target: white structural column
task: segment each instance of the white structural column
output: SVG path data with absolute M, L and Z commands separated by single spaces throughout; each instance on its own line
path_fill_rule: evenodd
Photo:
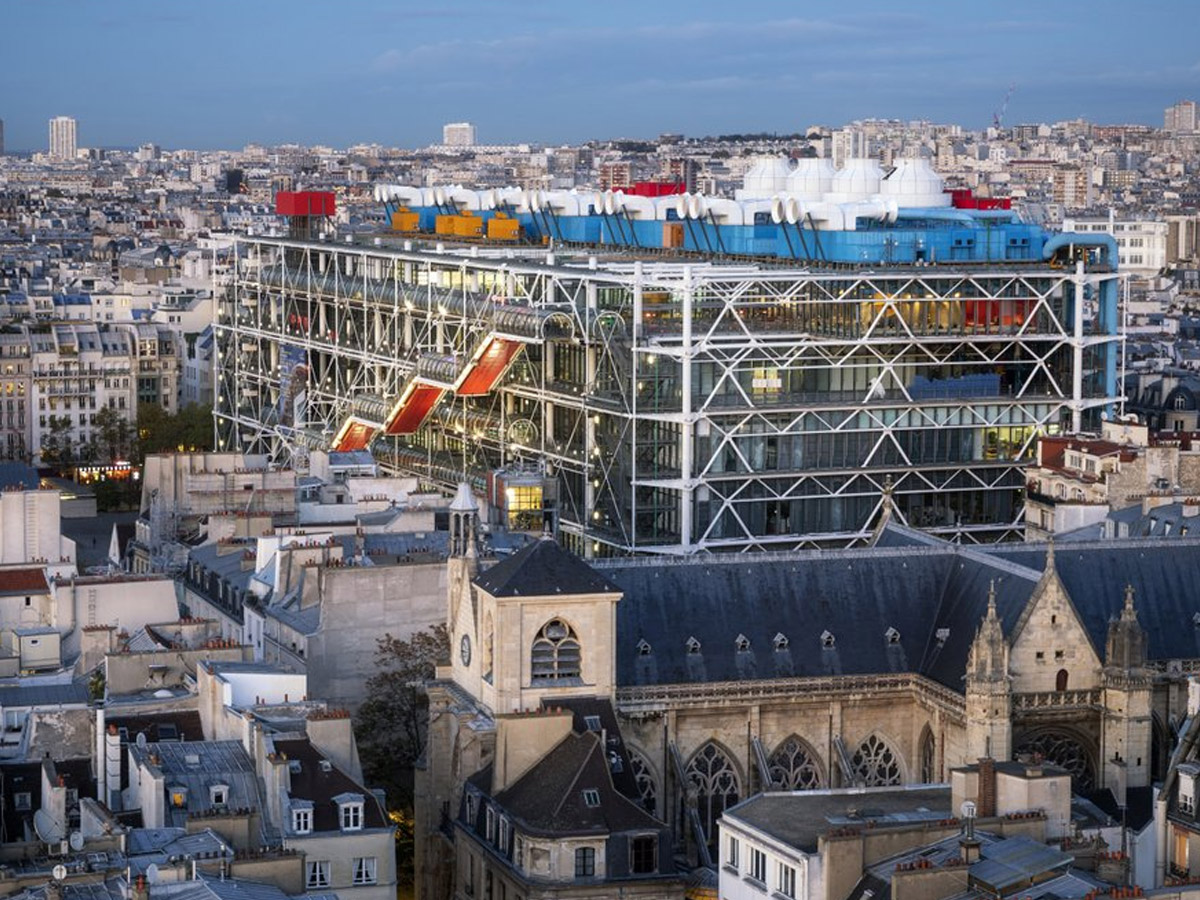
M 680 546 L 685 554 L 693 551 L 694 482 L 692 476 L 694 465 L 694 424 L 692 412 L 692 333 L 694 297 L 695 293 L 691 267 L 685 266 L 683 272 L 682 295 L 682 348 L 680 357 L 682 400 L 680 427 L 681 488 L 680 493 Z
M 1072 305 L 1073 314 L 1072 331 L 1073 335 L 1072 344 L 1073 359 L 1071 408 L 1072 422 L 1072 434 L 1078 434 L 1082 429 L 1082 415 L 1084 402 L 1083 393 L 1083 359 L 1084 337 L 1083 329 L 1084 315 L 1084 289 L 1087 279 L 1084 273 L 1083 261 L 1078 261 L 1072 282 L 1074 294 Z

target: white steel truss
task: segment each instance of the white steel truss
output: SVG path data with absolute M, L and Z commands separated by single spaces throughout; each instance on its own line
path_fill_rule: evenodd
M 868 536 L 889 479 L 896 512 L 906 522 L 966 541 L 1002 540 L 1020 534 L 1022 473 L 1039 432 L 1088 424 L 1117 402 L 1114 363 L 1121 338 L 1114 313 L 1096 298 L 1116 286 L 1116 273 L 1038 265 L 916 267 L 876 272 L 609 260 L 535 252 L 429 251 L 249 238 L 238 243 L 236 278 L 218 313 L 218 438 L 221 447 L 268 453 L 282 464 L 307 448 L 327 447 L 351 415 L 376 424 L 371 449 L 385 469 L 411 474 L 448 489 L 465 476 L 481 488 L 488 471 L 533 466 L 557 481 L 556 523 L 566 543 L 585 555 L 743 551 L 852 543 Z M 460 397 L 451 384 L 483 340 L 498 335 L 521 342 L 519 354 L 488 393 Z M 388 435 L 379 424 L 414 376 L 448 388 L 418 430 Z

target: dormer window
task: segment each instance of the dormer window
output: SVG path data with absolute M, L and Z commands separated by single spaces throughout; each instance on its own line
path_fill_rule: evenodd
M 636 648 L 639 656 L 649 656 L 652 652 L 652 646 L 644 639 L 640 639 Z
M 781 633 L 777 633 L 773 640 L 774 650 L 779 651 L 788 649 L 789 645 L 789 639 Z
M 169 788 L 170 801 L 173 808 L 182 809 L 187 807 L 188 789 L 184 786 L 178 785 Z
M 745 652 L 749 651 L 751 645 L 749 639 L 743 634 L 739 634 L 735 640 L 735 647 L 738 652 Z
M 598 790 L 594 789 L 586 789 L 582 792 L 585 805 L 590 808 L 595 808 L 600 806 L 600 795 Z
M 833 634 L 826 629 L 821 635 L 821 644 L 824 649 L 832 649 L 835 645 L 835 638 Z
M 686 650 L 689 655 L 699 654 L 701 649 L 701 643 L 693 636 L 688 638 L 686 645 Z
M 361 794 L 345 793 L 332 798 L 339 808 L 339 819 L 341 830 L 346 831 L 354 831 L 363 829 L 363 819 L 364 799 Z
M 885 633 L 885 639 L 888 645 L 895 645 L 900 643 L 900 634 L 898 630 L 893 627 L 889 627 Z
M 210 786 L 209 792 L 211 805 L 215 807 L 224 806 L 228 803 L 229 793 L 229 786 L 221 784 Z
M 304 808 L 293 808 L 292 813 L 292 823 L 293 831 L 297 834 L 309 834 L 312 830 L 312 810 L 306 807 Z
M 595 732 L 601 731 L 602 727 L 602 723 L 600 717 L 595 715 L 588 715 L 584 717 L 585 725 L 588 731 Z

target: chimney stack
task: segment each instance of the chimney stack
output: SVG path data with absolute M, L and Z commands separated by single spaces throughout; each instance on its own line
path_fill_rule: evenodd
M 995 760 L 989 756 L 980 758 L 978 762 L 978 817 L 983 818 L 990 818 L 996 816 L 997 797 Z

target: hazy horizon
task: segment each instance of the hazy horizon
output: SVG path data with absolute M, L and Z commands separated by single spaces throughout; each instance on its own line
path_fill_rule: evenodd
M 14 42 L 0 84 L 0 118 L 13 153 L 45 149 L 48 119 L 59 114 L 77 118 L 80 147 L 133 147 L 150 141 L 171 148 L 236 150 L 250 143 L 422 147 L 439 141 L 443 122 L 475 122 L 480 143 L 567 143 L 678 132 L 693 136 L 751 132 L 790 133 L 818 123 L 834 126 L 862 118 L 921 119 L 982 129 L 1015 84 L 1005 123 L 1061 121 L 1081 117 L 1099 123 L 1162 124 L 1162 108 L 1200 92 L 1200 52 L 1188 39 L 1192 29 L 1168 27 L 1197 20 L 1194 4 L 1168 0 L 1134 11 L 1125 3 L 1065 0 L 1050 5 L 1014 0 L 1002 6 L 927 0 L 912 10 L 876 0 L 857 0 L 828 15 L 771 3 L 748 14 L 725 3 L 673 0 L 644 4 L 613 0 L 602 10 L 531 0 L 447 0 L 446 4 L 361 1 L 324 5 L 268 0 L 244 5 L 218 0 L 199 6 L 130 0 L 117 5 L 71 0 L 9 0 L 6 18 L 26 40 Z

